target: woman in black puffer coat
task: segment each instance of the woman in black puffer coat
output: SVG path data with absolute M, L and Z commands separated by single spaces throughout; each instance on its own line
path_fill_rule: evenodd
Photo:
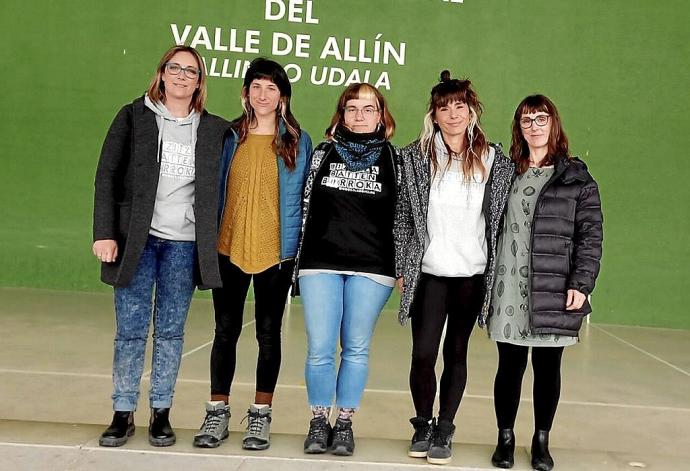
M 499 361 L 494 387 L 495 406 L 498 428 L 498 443 L 491 460 L 495 467 L 512 468 L 515 442 L 513 429 L 520 398 L 522 378 L 526 367 L 529 347 L 532 353 L 535 430 L 532 442 L 532 467 L 538 470 L 552 470 L 553 461 L 548 449 L 548 438 L 560 396 L 560 366 L 564 347 L 576 343 L 583 318 L 592 311 L 587 298 L 592 291 L 599 272 L 602 242 L 602 216 L 598 186 L 581 160 L 570 156 L 566 137 L 555 105 L 544 95 L 534 95 L 524 99 L 517 108 L 513 119 L 510 155 L 516 166 L 516 176 L 513 182 L 505 212 L 495 265 L 492 269 L 495 276 L 487 280 L 488 299 L 482 314 L 486 313 L 489 336 L 498 343 Z

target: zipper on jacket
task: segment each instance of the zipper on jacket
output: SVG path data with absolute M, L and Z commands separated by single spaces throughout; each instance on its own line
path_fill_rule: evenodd
M 279 228 L 279 262 L 278 267 L 280 271 L 282 266 L 283 244 L 283 231 L 281 213 L 281 192 L 280 165 L 278 161 L 281 157 L 276 154 L 276 166 L 278 174 L 278 206 Z
M 541 199 L 546 190 L 565 172 L 565 168 L 563 168 L 559 171 L 554 164 L 554 173 L 552 176 L 542 188 L 536 200 L 532 220 L 530 234 L 530 245 L 528 281 L 528 334 L 532 335 L 533 328 L 532 295 L 532 288 L 533 266 L 532 262 L 534 242 L 534 222 L 536 221 Z

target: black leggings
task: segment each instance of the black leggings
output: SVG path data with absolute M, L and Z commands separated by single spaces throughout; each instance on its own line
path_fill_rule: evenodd
M 467 380 L 467 355 L 469 339 L 481 305 L 483 288 L 483 274 L 465 278 L 439 277 L 422 273 L 411 310 L 411 317 L 413 344 L 410 377 L 410 387 L 417 416 L 429 419 L 433 416 L 433 405 L 436 393 L 436 381 L 435 366 L 444 325 L 448 322 L 443 347 L 443 370 L 440 383 L 440 397 L 439 420 L 453 421 L 459 407 Z
M 213 299 L 215 314 L 215 335 L 210 360 L 211 394 L 222 395 L 229 395 L 236 367 L 236 347 L 242 329 L 245 301 L 252 276 L 254 281 L 256 333 L 259 348 L 256 372 L 256 392 L 274 393 L 281 363 L 281 330 L 283 313 L 287 294 L 290 286 L 294 261 L 288 261 L 271 267 L 260 273 L 252 275 L 245 273 L 229 261 L 229 256 L 219 255 L 220 270 L 223 288 L 213 289 Z
M 526 367 L 529 347 L 497 342 L 499 357 L 499 363 L 494 385 L 494 399 L 498 429 L 513 429 L 520 401 L 522 380 Z M 561 380 L 560 370 L 563 347 L 532 347 L 532 363 L 534 379 L 533 388 L 533 401 L 535 430 L 550 431 L 553 423 L 560 396 Z

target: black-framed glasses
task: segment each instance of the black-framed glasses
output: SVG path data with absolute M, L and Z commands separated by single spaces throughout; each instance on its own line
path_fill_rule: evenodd
M 166 70 L 172 75 L 179 75 L 182 71 L 186 77 L 190 79 L 196 79 L 201 75 L 201 70 L 193 67 L 182 67 L 179 63 L 169 62 L 165 64 Z
M 376 116 L 380 110 L 372 106 L 366 106 L 362 108 L 358 108 L 354 106 L 346 106 L 344 109 L 344 113 L 347 115 L 351 115 L 355 116 L 359 111 L 364 117 L 369 118 Z
M 534 118 L 522 117 L 519 122 L 522 129 L 529 129 L 535 122 L 537 126 L 542 127 L 548 123 L 550 115 L 539 115 Z

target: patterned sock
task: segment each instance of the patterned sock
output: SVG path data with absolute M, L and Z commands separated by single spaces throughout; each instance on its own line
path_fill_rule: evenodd
M 355 412 L 355 408 L 339 408 L 338 417 L 338 419 L 345 420 L 351 420 L 351 419 Z
M 330 407 L 322 406 L 312 406 L 311 409 L 314 418 L 319 417 L 324 417 L 328 419 L 330 415 L 331 409 Z

